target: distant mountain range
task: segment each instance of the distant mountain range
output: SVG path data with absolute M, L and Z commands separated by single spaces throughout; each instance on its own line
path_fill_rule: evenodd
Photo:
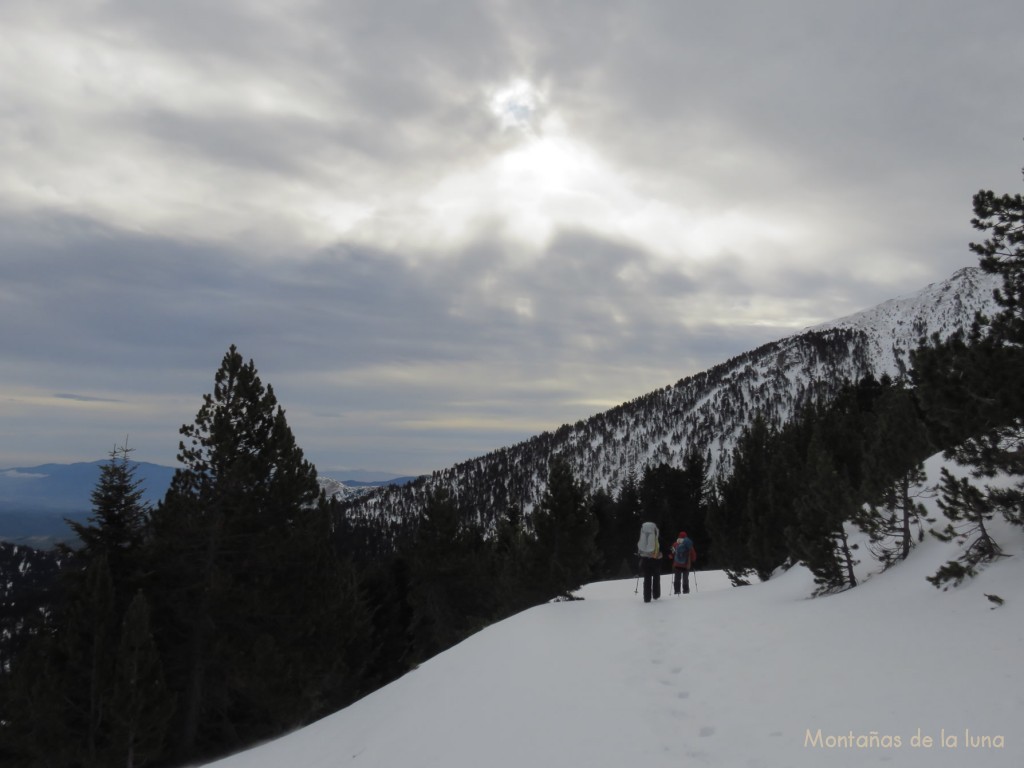
M 91 495 L 100 477 L 100 469 L 106 460 L 91 462 L 43 465 L 0 469 L 0 540 L 44 547 L 72 537 L 66 518 L 82 522 L 91 514 Z M 356 470 L 338 479 L 320 476 L 320 484 L 328 496 L 341 500 L 353 498 L 384 484 L 408 482 L 414 478 L 391 475 L 385 473 Z M 154 505 L 162 499 L 176 470 L 172 467 L 146 462 L 135 462 L 135 476 L 140 483 L 144 501 Z
M 378 489 L 352 501 L 345 513 L 350 517 L 399 523 L 416 517 L 430 493 L 446 488 L 465 512 L 489 522 L 513 507 L 529 515 L 544 491 L 549 461 L 555 454 L 567 459 L 576 477 L 592 489 L 615 493 L 630 474 L 662 464 L 680 468 L 690 449 L 709 459 L 712 476 L 727 474 L 738 437 L 757 413 L 776 426 L 786 424 L 806 403 L 830 400 L 846 382 L 857 382 L 867 376 L 901 378 L 910 372 L 910 352 L 935 333 L 942 338 L 969 327 L 977 311 L 991 315 L 998 309 L 993 298 L 994 289 L 1001 286 L 1001 279 L 973 267 L 959 270 L 947 280 L 842 319 L 826 323 L 763 346 L 605 412 L 465 462 L 403 486 Z

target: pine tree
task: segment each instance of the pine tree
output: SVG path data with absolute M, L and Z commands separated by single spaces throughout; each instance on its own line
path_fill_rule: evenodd
M 792 553 L 813 573 L 818 593 L 833 592 L 858 585 L 853 567 L 857 562 L 844 524 L 856 515 L 857 505 L 849 481 L 838 471 L 820 435 L 816 434 L 812 439 L 805 468 L 805 489 L 796 501 L 796 524 L 786 529 Z
M 549 597 L 559 596 L 568 597 L 591 575 L 591 569 L 597 558 L 595 538 L 597 530 L 585 489 L 577 481 L 567 461 L 560 457 L 554 457 L 549 464 L 548 482 L 539 507 L 534 513 L 534 524 L 536 533 L 535 572 L 538 576 L 539 591 Z
M 936 451 L 927 427 L 918 407 L 915 394 L 901 382 L 883 381 L 883 392 L 878 401 L 872 419 L 867 422 L 865 469 L 862 494 L 866 501 L 866 509 L 857 522 L 871 536 L 871 553 L 887 568 L 908 557 L 913 545 L 924 538 L 924 521 L 932 522 L 918 499 L 931 496 L 933 492 L 923 487 L 926 477 L 922 460 Z
M 333 550 L 327 504 L 319 490 L 315 468 L 304 459 L 271 387 L 262 383 L 251 360 L 247 364 L 232 345 L 216 374 L 213 393 L 205 395 L 194 424 L 183 426 L 178 459 L 184 467 L 176 472 L 164 501 L 154 513 L 151 558 L 154 565 L 150 591 L 168 686 L 179 702 L 171 740 L 179 746 L 179 758 L 219 752 L 296 727 L 359 690 L 360 653 L 355 650 L 365 640 L 369 623 L 355 577 Z
M 794 501 L 804 489 L 803 463 L 805 448 L 804 443 L 807 426 L 799 420 L 778 432 L 773 432 L 765 446 L 767 457 L 762 459 L 766 468 L 753 492 L 745 509 L 743 532 L 745 538 L 743 543 L 753 568 L 762 581 L 768 580 L 777 569 L 784 566 L 791 558 L 786 535 L 787 528 L 793 524 L 795 505 Z
M 768 579 L 773 571 L 785 562 L 787 549 L 784 532 L 789 522 L 788 501 L 777 497 L 771 490 L 773 483 L 785 477 L 777 472 L 779 434 L 758 414 L 742 432 L 732 453 L 732 473 L 721 481 L 708 507 L 707 528 L 711 536 L 717 560 L 725 570 L 734 584 L 746 584 L 752 571 L 762 580 Z
M 144 594 L 140 590 L 127 608 L 121 635 L 111 701 L 112 736 L 110 764 L 134 768 L 148 764 L 151 760 L 163 754 L 164 743 L 175 703 L 166 690 L 161 661 L 150 627 L 149 608 Z
M 950 521 L 943 531 L 931 531 L 943 541 L 959 540 L 964 543 L 964 551 L 959 557 L 944 564 L 927 580 L 938 588 L 951 582 L 958 585 L 966 578 L 974 576 L 981 564 L 990 562 L 1003 555 L 1001 548 L 989 532 L 986 523 L 992 519 L 996 511 L 985 493 L 965 477 L 956 478 L 944 467 L 940 484 L 941 494 L 939 505 Z
M 682 471 L 662 462 L 656 466 L 647 466 L 640 483 L 640 494 L 643 522 L 650 521 L 656 524 L 660 532 L 667 536 L 681 524 L 680 519 L 685 510 L 686 477 Z
M 512 505 L 498 521 L 493 546 L 495 566 L 494 576 L 498 606 L 498 616 L 506 617 L 530 606 L 534 597 L 531 593 L 528 582 L 532 540 L 527 532 L 522 510 L 516 505 Z
M 985 272 L 1002 275 L 1003 284 L 994 297 L 1002 309 L 990 323 L 991 330 L 1004 343 L 1020 345 L 1024 342 L 1024 195 L 1018 194 L 995 195 L 992 191 L 981 190 L 974 197 L 972 226 L 977 230 L 989 233 L 989 238 L 981 243 L 972 243 L 969 248 L 980 257 L 979 264 Z M 1016 398 L 1018 403 L 1021 396 L 1018 391 Z
M 870 552 L 886 569 L 907 558 L 913 546 L 924 539 L 924 521 L 933 522 L 926 514 L 926 508 L 916 498 L 932 495 L 932 491 L 922 487 L 927 478 L 923 464 L 917 464 L 892 481 L 879 492 L 873 501 L 868 504 L 869 512 L 859 521 L 871 538 Z
M 489 553 L 478 525 L 462 519 L 450 494 L 444 488 L 430 495 L 423 510 L 409 560 L 411 573 L 410 600 L 413 610 L 413 629 L 417 660 L 424 660 L 448 648 L 486 625 L 495 608 Z
M 130 597 L 138 586 L 142 564 L 140 560 L 151 510 L 144 498 L 144 489 L 136 476 L 137 466 L 128 459 L 131 451 L 126 444 L 110 451 L 109 461 L 101 466 L 99 479 L 91 494 L 93 512 L 85 524 L 68 519 L 68 523 L 78 537 L 78 543 L 73 547 L 62 545 L 62 550 L 74 561 L 86 567 L 90 562 L 103 557 L 110 574 L 118 617 L 124 614 Z
M 114 718 L 118 714 L 114 702 L 115 671 L 121 624 L 128 605 L 130 590 L 135 589 L 142 579 L 142 551 L 149 508 L 142 500 L 143 492 L 135 476 L 135 466 L 128 459 L 129 449 L 125 446 L 113 449 L 109 462 L 101 466 L 100 477 L 91 495 L 93 508 L 86 524 L 68 521 L 79 537 L 78 546 L 62 545 L 60 551 L 67 564 L 59 581 L 57 595 L 28 646 L 16 661 L 12 686 L 23 698 L 24 706 L 13 709 L 6 719 L 13 739 L 31 760 L 58 765 L 105 766 L 112 761 Z
M 372 606 L 370 619 L 371 625 L 370 649 L 367 655 L 365 676 L 367 690 L 373 690 L 393 681 L 412 668 L 415 663 L 414 612 L 411 602 L 412 579 L 409 558 L 406 553 L 391 553 L 359 566 L 360 583 L 367 605 Z
M 110 696 L 117 645 L 117 630 L 110 573 L 105 557 L 98 557 L 76 573 L 73 581 L 69 581 L 61 600 L 16 661 L 11 690 L 19 704 L 6 713 L 4 729 L 9 744 L 26 765 L 80 766 L 104 766 L 109 755 Z
M 623 564 L 622 559 L 623 542 L 619 535 L 618 506 L 610 494 L 600 488 L 590 499 L 591 511 L 597 526 L 596 540 L 599 558 L 595 567 L 599 575 L 604 578 L 620 575 L 620 569 Z
M 684 526 L 699 539 L 704 540 L 704 524 L 706 513 L 707 499 L 711 483 L 709 477 L 710 456 L 703 456 L 691 447 L 686 453 L 683 460 L 683 498 L 681 504 L 683 511 L 683 519 L 678 522 Z
M 965 478 L 942 477 L 943 507 L 953 522 L 941 536 L 952 537 L 966 523 L 969 542 L 961 557 L 944 565 L 929 581 L 938 586 L 973 575 L 980 564 L 999 556 L 1000 550 L 983 523 L 998 511 L 1012 524 L 1024 525 L 1024 451 L 1020 451 L 1024 434 L 1024 395 L 1020 382 L 1024 376 L 1024 195 L 999 195 L 983 190 L 974 195 L 972 225 L 989 236 L 982 243 L 970 243 L 984 271 L 1003 276 L 1003 285 L 994 295 L 1000 310 L 992 318 L 978 316 L 970 332 L 941 343 L 936 337 L 913 353 L 914 375 L 929 415 L 943 439 L 947 456 L 968 467 L 975 478 L 991 478 L 1001 474 L 1014 479 L 1008 487 L 982 490 Z
M 83 763 L 81 756 L 84 752 L 83 728 L 80 720 L 72 722 L 68 712 L 68 699 L 58 694 L 67 690 L 66 662 L 55 635 L 53 624 L 35 630 L 35 634 L 19 653 L 5 681 L 2 718 L 0 722 L 0 754 L 4 765 L 21 766 L 49 765 L 55 768 Z
M 620 543 L 619 550 L 623 565 L 627 568 L 629 574 L 635 575 L 639 569 L 639 563 L 636 551 L 636 542 L 643 520 L 639 483 L 635 470 L 631 469 L 621 487 L 616 502 L 617 533 L 616 538 Z

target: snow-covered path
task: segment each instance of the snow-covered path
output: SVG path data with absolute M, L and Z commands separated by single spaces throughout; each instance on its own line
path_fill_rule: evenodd
M 1019 659 L 1024 643 L 1024 599 L 1015 589 L 1024 583 L 1024 557 L 1010 557 L 958 589 L 940 593 L 923 579 L 953 553 L 949 546 L 930 539 L 918 548 L 911 560 L 845 594 L 808 600 L 812 585 L 808 573 L 797 568 L 762 585 L 733 589 L 721 572 L 698 573 L 698 592 L 675 598 L 665 577 L 662 600 L 644 605 L 632 580 L 591 584 L 580 591 L 585 600 L 539 606 L 484 630 L 383 689 L 305 729 L 215 764 L 221 768 L 324 768 L 342 766 L 469 768 L 520 768 L 524 766 L 766 766 L 1019 766 L 1024 764 L 1024 671 Z M 1024 537 L 1019 530 L 1001 530 L 1001 539 L 1015 555 L 1024 551 Z M 984 593 L 1001 595 L 1007 602 L 996 609 Z

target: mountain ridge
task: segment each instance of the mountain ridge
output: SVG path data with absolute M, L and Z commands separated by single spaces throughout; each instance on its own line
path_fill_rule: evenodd
M 557 455 L 567 459 L 577 479 L 594 490 L 616 491 L 631 474 L 662 463 L 681 468 L 688 449 L 707 457 L 712 476 L 720 476 L 730 469 L 732 447 L 755 412 L 779 428 L 809 402 L 833 396 L 847 382 L 856 382 L 867 376 L 902 378 L 910 372 L 910 353 L 924 339 L 936 333 L 942 339 L 969 327 L 977 311 L 988 314 L 996 308 L 992 293 L 1002 282 L 976 267 L 964 267 L 945 280 L 933 283 L 914 293 L 768 343 L 700 372 L 583 420 L 438 471 L 399 488 L 383 488 L 347 503 L 345 514 L 354 519 L 383 519 L 392 524 L 415 518 L 430 494 L 445 488 L 464 512 L 492 525 L 499 515 L 511 508 L 528 515 L 539 502 L 545 487 L 548 462 Z

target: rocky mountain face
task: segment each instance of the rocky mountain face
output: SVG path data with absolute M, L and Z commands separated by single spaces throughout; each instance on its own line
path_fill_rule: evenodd
M 679 468 L 690 449 L 710 458 L 711 473 L 727 472 L 737 437 L 756 414 L 780 427 L 810 401 L 830 398 L 847 382 L 855 382 L 869 375 L 899 378 L 910 373 L 910 352 L 935 333 L 942 339 L 970 325 L 976 312 L 994 313 L 993 291 L 1001 282 L 977 268 L 964 268 L 944 282 L 933 284 L 910 296 L 894 299 L 868 310 L 815 327 L 771 343 L 590 418 L 459 464 L 402 486 L 387 487 L 348 502 L 344 510 L 349 519 L 383 519 L 392 527 L 415 517 L 431 492 L 446 488 L 466 514 L 473 514 L 486 524 L 513 507 L 528 515 L 542 497 L 549 460 L 557 454 L 568 460 L 577 478 L 594 490 L 603 489 L 615 493 L 632 470 L 640 474 L 645 467 L 666 464 Z

